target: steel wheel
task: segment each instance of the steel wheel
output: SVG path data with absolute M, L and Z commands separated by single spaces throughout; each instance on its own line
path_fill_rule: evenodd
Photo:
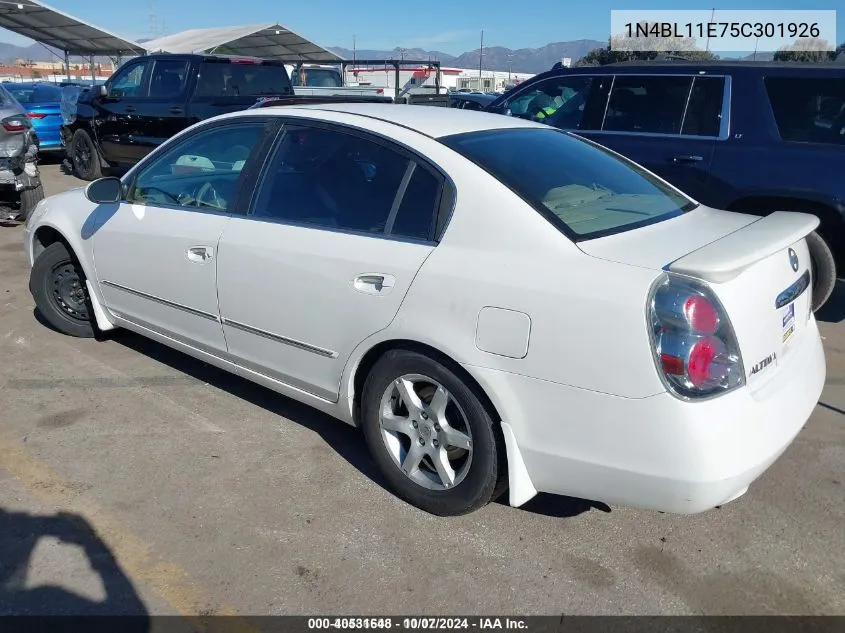
M 57 308 L 65 315 L 75 320 L 85 322 L 89 321 L 87 289 L 73 263 L 69 262 L 62 262 L 52 268 L 50 278 L 52 292 L 51 297 Z
M 380 426 L 382 439 L 396 466 L 413 482 L 430 490 L 444 490 L 452 488 L 463 481 L 470 469 L 473 455 L 473 444 L 471 431 L 465 413 L 446 388 L 433 379 L 419 374 L 406 374 L 392 382 L 383 393 L 380 408 Z

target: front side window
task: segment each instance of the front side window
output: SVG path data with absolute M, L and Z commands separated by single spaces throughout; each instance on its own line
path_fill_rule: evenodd
M 784 141 L 841 145 L 845 144 L 845 79 L 793 77 L 767 77 L 764 81 L 780 136 Z
M 140 97 L 145 96 L 142 84 L 144 75 L 148 62 L 144 61 L 127 67 L 118 72 L 115 76 L 109 83 L 109 97 L 115 98 L 136 97 Z
M 507 106 L 512 116 L 549 124 L 564 129 L 578 129 L 583 127 L 584 115 L 596 77 L 573 75 L 548 79 L 518 95 L 508 102 Z M 586 129 L 591 128 L 587 124 Z
M 674 135 L 680 134 L 684 115 L 693 77 L 685 76 L 640 76 L 616 75 L 602 129 L 608 131 L 661 134 Z
M 390 235 L 426 240 L 431 238 L 440 194 L 440 181 L 425 168 L 384 144 L 356 135 L 320 127 L 292 126 L 287 129 L 276 150 L 261 184 L 252 215 L 312 226 L 371 234 Z
M 127 202 L 151 205 L 223 211 L 231 211 L 240 182 L 241 171 L 258 143 L 264 130 L 264 124 L 255 122 L 234 124 L 224 127 L 217 127 L 198 133 L 166 150 L 141 169 L 134 181 L 127 196 Z
M 689 211 L 696 206 L 693 201 L 633 163 L 617 156 L 604 148 L 555 129 L 521 129 L 517 128 L 460 134 L 440 139 L 444 143 L 484 169 L 538 210 L 568 236 L 577 241 L 618 233 L 664 220 Z

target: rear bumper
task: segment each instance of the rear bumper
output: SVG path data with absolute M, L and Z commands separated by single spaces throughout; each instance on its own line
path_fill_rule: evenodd
M 504 421 L 511 425 L 533 487 L 539 491 L 687 515 L 704 511 L 739 497 L 787 449 L 814 410 L 823 389 L 826 371 L 824 354 L 815 318 L 808 321 L 803 347 L 777 376 L 754 392 L 746 388 L 703 402 L 685 402 L 667 393 L 641 399 L 627 399 L 493 370 L 467 367 L 492 397 Z

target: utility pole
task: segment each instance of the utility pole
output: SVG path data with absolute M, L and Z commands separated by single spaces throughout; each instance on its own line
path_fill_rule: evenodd
M 508 54 L 508 69 L 509 67 L 508 76 L 508 81 L 510 84 L 511 80 L 511 76 L 512 64 L 513 54 Z
M 356 63 L 356 37 L 354 33 L 352 37 L 353 45 L 353 67 L 355 67 Z
M 710 29 L 708 27 L 708 36 L 706 42 L 706 51 L 709 52 L 709 44 L 710 38 L 709 33 Z M 711 16 L 710 21 L 711 25 L 714 21 L 715 9 L 714 7 L 711 11 Z
M 481 38 L 479 56 L 479 90 L 481 87 L 482 70 L 483 58 L 483 54 L 484 56 L 483 50 L 484 32 L 482 29 L 481 34 Z

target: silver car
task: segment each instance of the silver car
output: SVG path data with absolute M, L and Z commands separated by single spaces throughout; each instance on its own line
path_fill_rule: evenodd
M 37 163 L 38 155 L 38 140 L 26 111 L 4 86 L 0 83 L 0 219 L 9 220 L 26 219 L 44 195 Z

